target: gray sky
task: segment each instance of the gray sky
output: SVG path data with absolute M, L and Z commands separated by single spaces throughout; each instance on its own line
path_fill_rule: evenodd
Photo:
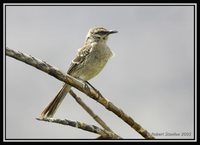
M 90 81 L 104 96 L 129 115 L 151 133 L 181 133 L 177 136 L 173 135 L 168 135 L 154 136 L 157 138 L 193 138 L 193 113 L 194 106 L 193 77 L 193 56 L 194 52 L 193 43 L 194 39 L 193 24 L 193 6 L 6 6 L 6 46 L 20 51 L 41 59 L 57 67 L 65 72 L 76 53 L 78 48 L 82 47 L 86 34 L 91 27 L 100 26 L 120 31 L 117 34 L 110 36 L 108 44 L 115 54 L 114 58 L 110 60 L 102 72 L 96 77 Z M 62 86 L 62 82 L 24 63 L 17 61 L 10 57 L 6 57 L 6 135 L 7 139 L 12 138 L 32 139 L 37 138 L 62 138 L 66 139 L 87 138 L 95 138 L 96 134 L 89 133 L 75 128 L 44 122 L 40 122 L 35 119 L 49 102 L 53 99 Z M 124 138 L 143 138 L 120 119 L 97 103 L 81 93 L 77 93 L 115 132 Z M 75 101 L 70 95 L 67 95 L 57 112 L 55 117 L 81 121 L 91 124 L 98 125 Z M 184 132 L 189 133 L 189 136 L 180 136 Z

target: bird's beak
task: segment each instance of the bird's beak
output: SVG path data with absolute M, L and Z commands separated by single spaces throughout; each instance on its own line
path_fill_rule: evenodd
M 107 33 L 110 34 L 117 33 L 119 32 L 115 30 L 111 30 Z

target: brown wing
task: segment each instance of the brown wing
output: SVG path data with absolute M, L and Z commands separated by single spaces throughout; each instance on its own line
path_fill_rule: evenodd
M 73 71 L 76 67 L 78 65 L 83 62 L 88 55 L 89 55 L 92 50 L 92 45 L 87 45 L 83 47 L 79 49 L 78 48 L 78 52 L 75 58 L 76 59 L 73 59 L 67 72 L 69 75 L 72 71 L 73 73 Z

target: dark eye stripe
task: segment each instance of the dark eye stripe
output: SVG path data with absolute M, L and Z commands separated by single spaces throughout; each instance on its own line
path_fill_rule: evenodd
M 98 31 L 100 32 L 96 32 L 96 34 L 103 35 L 107 34 L 109 32 L 105 31 Z

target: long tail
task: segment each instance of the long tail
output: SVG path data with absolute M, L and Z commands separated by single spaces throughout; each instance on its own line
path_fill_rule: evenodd
M 43 111 L 40 115 L 41 115 L 41 118 L 49 117 L 53 117 L 56 111 L 60 105 L 61 103 L 64 99 L 67 93 L 70 91 L 71 87 L 70 85 L 66 84 L 64 84 L 64 85 L 61 89 L 56 96 L 48 105 Z

